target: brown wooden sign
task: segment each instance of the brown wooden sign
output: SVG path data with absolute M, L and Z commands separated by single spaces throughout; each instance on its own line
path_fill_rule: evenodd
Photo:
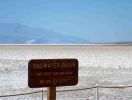
M 76 59 L 32 59 L 34 60 L 30 60 L 28 64 L 28 85 L 30 88 L 47 87 L 65 86 L 76 85 L 78 82 L 78 60 Z

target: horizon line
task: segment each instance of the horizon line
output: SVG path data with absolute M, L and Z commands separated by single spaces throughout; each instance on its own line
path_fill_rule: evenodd
M 132 44 L 113 44 L 101 43 L 97 43 L 95 44 L 0 44 L 0 46 L 132 46 Z

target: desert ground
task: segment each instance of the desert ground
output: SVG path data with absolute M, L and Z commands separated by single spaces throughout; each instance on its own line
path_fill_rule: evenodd
M 78 59 L 79 63 L 79 80 L 77 85 L 75 86 L 71 86 L 57 87 L 57 91 L 59 90 L 76 89 L 91 87 L 96 85 L 96 84 L 104 86 L 113 86 L 132 85 L 132 46 L 130 45 L 0 45 L 0 96 L 10 94 L 24 93 L 41 90 L 46 90 L 47 88 L 46 87 L 42 88 L 40 88 L 32 89 L 28 87 L 28 61 L 31 59 L 47 59 L 70 58 L 74 58 Z M 99 100 L 132 100 L 132 88 L 123 88 L 125 89 L 119 88 L 99 88 Z M 57 92 L 57 96 L 57 100 L 96 100 L 96 89 L 90 89 L 86 90 L 74 91 L 61 92 Z M 41 100 L 41 93 L 37 93 L 37 94 L 28 95 L 24 96 L 10 97 L 4 97 L 0 98 L 0 100 Z M 45 91 L 44 94 L 44 100 L 47 100 L 47 95 Z

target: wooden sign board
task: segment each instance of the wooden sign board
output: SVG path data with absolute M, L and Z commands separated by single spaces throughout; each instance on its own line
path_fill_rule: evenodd
M 76 59 L 32 59 L 34 60 L 30 60 L 28 64 L 28 86 L 31 88 L 48 87 L 64 86 L 68 86 L 75 85 L 78 83 L 78 60 Z

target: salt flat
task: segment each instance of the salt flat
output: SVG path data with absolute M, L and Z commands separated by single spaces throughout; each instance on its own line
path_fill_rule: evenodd
M 112 45 L 107 46 L 99 45 L 81 45 L 83 46 L 75 45 L 64 46 L 50 45 L 33 46 L 29 45 L 26 46 L 22 45 L 1 45 L 0 48 L 0 95 L 8 94 L 13 93 L 19 93 L 33 91 L 39 89 L 29 89 L 27 83 L 27 69 L 28 71 L 27 65 L 29 60 L 32 59 L 36 59 L 65 58 L 77 58 L 79 61 L 79 82 L 77 86 L 65 87 L 60 87 L 56 89 L 62 89 L 71 89 L 87 87 L 95 86 L 95 84 L 104 85 L 108 85 L 112 86 L 119 85 L 132 85 L 132 46 Z M 130 89 L 100 89 L 100 96 L 101 100 L 132 100 L 132 88 L 128 88 Z M 75 92 L 57 93 L 57 100 L 62 100 L 62 98 L 65 100 L 95 100 L 95 89 L 90 90 L 80 91 Z M 28 100 L 33 99 L 32 96 L 25 96 L 27 97 L 22 97 L 14 98 L 16 97 L 8 98 L 0 98 L 0 100 L 11 100 L 24 98 L 24 100 Z M 41 99 L 37 96 L 41 95 L 39 93 L 34 100 L 39 100 Z

